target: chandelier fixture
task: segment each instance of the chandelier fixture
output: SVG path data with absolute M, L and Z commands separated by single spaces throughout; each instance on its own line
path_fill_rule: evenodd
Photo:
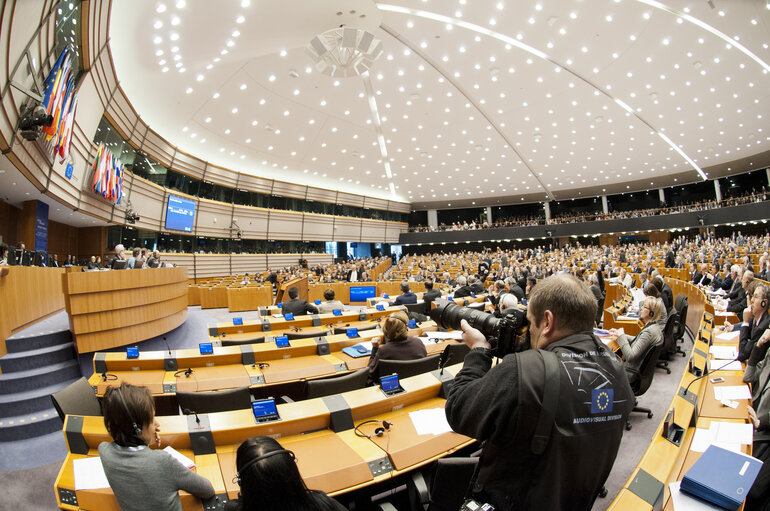
M 314 37 L 306 48 L 307 52 L 314 61 L 316 69 L 322 73 L 334 77 L 343 77 L 360 76 L 367 72 L 373 63 L 383 52 L 382 43 L 370 32 L 354 28 L 342 27 L 327 31 Z

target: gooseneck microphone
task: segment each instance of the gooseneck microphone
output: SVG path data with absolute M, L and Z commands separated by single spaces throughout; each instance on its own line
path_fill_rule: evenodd
M 164 337 L 162 338 L 164 342 L 167 347 L 168 353 L 171 358 L 172 354 L 169 344 L 168 344 L 166 336 L 162 336 Z
M 729 365 L 733 362 L 738 361 L 738 356 L 737 358 L 730 360 L 726 363 L 718 368 L 711 371 L 708 370 L 708 362 L 704 367 L 703 374 L 699 376 L 692 380 L 682 392 L 682 396 L 687 396 L 688 391 L 692 384 L 706 376 L 711 372 L 715 372 L 720 370 Z
M 183 411 L 184 414 L 188 416 L 190 415 L 194 415 L 197 424 L 201 424 L 199 423 L 201 422 L 196 411 L 192 411 L 188 408 L 185 408 Z
M 445 367 L 452 358 L 452 355 L 449 350 L 447 345 L 441 354 L 439 361 L 439 371 L 440 369 L 439 377 L 443 376 L 443 371 Z

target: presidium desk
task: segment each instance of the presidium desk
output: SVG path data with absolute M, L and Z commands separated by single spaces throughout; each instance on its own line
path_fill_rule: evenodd
M 187 268 L 175 267 L 65 273 L 61 278 L 70 328 L 78 353 L 94 352 L 135 343 L 163 334 L 181 325 L 186 320 L 188 300 Z

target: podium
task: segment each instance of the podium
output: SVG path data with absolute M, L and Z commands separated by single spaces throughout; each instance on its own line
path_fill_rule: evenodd
M 291 287 L 297 287 L 299 291 L 298 298 L 306 300 L 308 299 L 308 280 L 307 276 L 302 278 L 296 278 L 281 284 L 276 294 L 274 305 L 288 300 L 288 289 Z

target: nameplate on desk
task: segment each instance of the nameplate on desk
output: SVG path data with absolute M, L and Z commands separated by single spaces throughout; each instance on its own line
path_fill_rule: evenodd
M 330 348 L 328 342 L 325 337 L 321 336 L 314 339 L 317 345 L 317 355 L 321 356 L 330 354 Z
M 253 385 L 264 385 L 265 383 L 264 376 L 260 374 L 261 375 L 250 375 L 250 384 Z
M 163 383 L 163 392 L 166 393 L 175 393 L 176 391 L 176 384 L 175 382 L 173 383 Z
M 368 315 L 365 311 L 361 311 L 360 313 L 359 311 L 359 321 L 365 321 L 368 319 Z

